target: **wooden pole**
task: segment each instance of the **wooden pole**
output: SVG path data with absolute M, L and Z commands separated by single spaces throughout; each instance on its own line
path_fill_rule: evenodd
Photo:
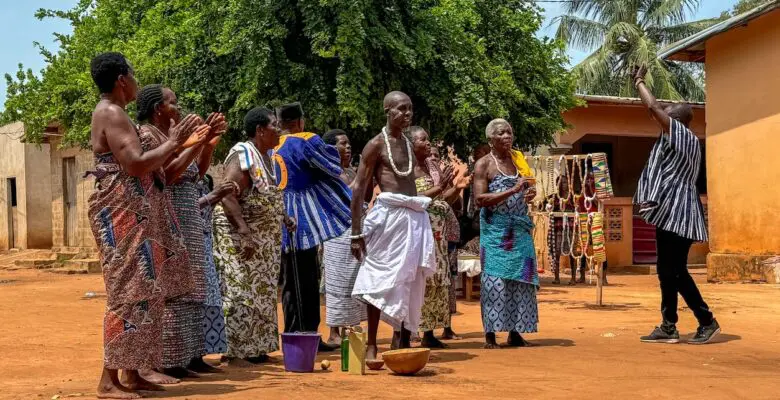
M 603 273 L 603 263 L 599 262 L 596 266 L 597 288 L 597 297 L 596 302 L 598 306 L 603 306 L 603 281 L 602 277 Z

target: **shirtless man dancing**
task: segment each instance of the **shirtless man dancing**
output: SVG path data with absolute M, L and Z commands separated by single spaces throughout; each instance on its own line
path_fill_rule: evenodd
M 413 173 L 415 160 L 410 140 L 403 134 L 411 124 L 413 113 L 411 100 L 405 93 L 395 91 L 386 95 L 383 106 L 388 121 L 382 132 L 369 141 L 363 151 L 355 182 L 354 193 L 365 193 L 374 178 L 382 191 L 362 224 L 363 202 L 362 196 L 353 196 L 351 204 L 352 220 L 352 253 L 361 263 L 352 296 L 368 304 L 368 323 L 367 360 L 376 360 L 377 354 L 376 337 L 380 316 L 394 327 L 393 348 L 410 347 L 410 333 L 418 330 L 427 277 L 433 274 L 436 263 L 432 231 L 426 210 L 431 200 L 426 197 L 418 197 Z

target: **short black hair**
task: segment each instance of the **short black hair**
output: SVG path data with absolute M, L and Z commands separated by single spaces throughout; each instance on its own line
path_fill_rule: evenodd
M 156 107 L 163 103 L 163 86 L 159 84 L 153 84 L 143 87 L 138 93 L 136 102 L 137 104 L 137 118 L 139 122 L 145 122 L 149 121 L 154 113 Z
M 408 130 L 408 135 L 411 139 L 417 133 L 421 131 L 427 132 L 423 127 L 414 125 L 416 126 L 411 126 Z
M 344 130 L 338 129 L 332 129 L 327 132 L 322 136 L 322 140 L 327 144 L 336 146 L 339 136 L 345 136 L 348 134 Z
M 256 130 L 258 126 L 265 127 L 270 123 L 271 119 L 272 111 L 264 107 L 255 107 L 246 114 L 244 118 L 244 131 L 248 138 L 255 138 Z
M 109 93 L 114 89 L 117 80 L 119 76 L 130 74 L 131 68 L 127 60 L 123 54 L 115 52 L 106 52 L 98 55 L 91 60 L 91 74 L 94 82 L 102 94 Z
M 669 113 L 670 117 L 677 120 L 687 127 L 689 126 L 693 118 L 693 109 L 690 104 L 685 103 L 681 104 L 678 104 L 672 107 L 672 109 Z

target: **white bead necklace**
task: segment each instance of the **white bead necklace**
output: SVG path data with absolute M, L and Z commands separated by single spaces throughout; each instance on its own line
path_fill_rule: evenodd
M 411 144 L 409 140 L 405 135 L 401 135 L 406 143 L 407 150 L 407 154 L 408 162 L 407 171 L 403 172 L 398 169 L 394 161 L 392 154 L 391 147 L 386 127 L 383 127 L 382 132 L 383 137 L 387 150 L 390 163 L 392 169 L 395 174 L 401 177 L 405 177 L 411 174 L 413 170 L 412 163 L 412 153 Z
M 491 149 L 490 154 L 494 161 L 496 165 L 498 172 L 504 176 L 512 178 L 517 178 L 519 175 L 519 171 L 516 167 L 516 171 L 514 175 L 509 175 L 503 172 L 500 167 L 499 164 L 498 160 L 495 156 L 492 150 Z
M 251 141 L 247 141 L 252 146 L 259 156 L 260 160 L 260 166 L 262 170 L 263 174 L 263 178 L 267 185 L 272 186 L 276 186 L 276 177 L 275 170 L 273 166 L 273 158 L 276 151 L 272 151 L 272 155 L 269 158 L 270 171 L 266 163 L 263 154 Z

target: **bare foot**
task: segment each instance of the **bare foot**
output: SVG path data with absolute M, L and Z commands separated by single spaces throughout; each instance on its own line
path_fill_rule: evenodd
M 394 330 L 391 342 L 391 350 L 395 350 L 401 348 L 401 337 L 400 332 Z
M 211 365 L 207 363 L 201 357 L 193 358 L 187 368 L 188 370 L 193 371 L 197 373 L 218 373 L 222 372 L 222 370 Z
M 422 347 L 443 349 L 449 347 L 444 343 L 439 340 L 434 336 L 433 331 L 426 331 L 423 338 L 421 342 Z
M 339 328 L 337 327 L 331 327 L 330 330 L 330 334 L 328 339 L 326 343 L 329 345 L 333 345 L 338 346 L 340 347 L 342 339 L 341 338 L 341 333 Z
M 531 347 L 534 345 L 524 339 L 518 332 L 510 332 L 507 341 L 507 346 L 514 347 Z
M 463 338 L 459 336 L 451 329 L 453 328 L 445 328 L 442 337 L 442 339 L 449 340 L 460 340 Z
M 125 371 L 124 378 L 125 376 L 125 385 L 128 389 L 136 391 L 166 391 L 163 387 L 157 384 L 152 383 L 146 380 L 141 377 L 138 371 L 128 370 L 130 371 Z
M 139 373 L 142 378 L 147 381 L 151 383 L 165 385 L 176 384 L 180 383 L 180 379 L 175 378 L 161 373 L 154 370 L 140 370 Z
M 485 336 L 485 343 L 484 348 L 487 349 L 500 349 L 500 345 L 497 344 L 496 340 L 495 333 L 486 333 Z
M 120 389 L 119 387 L 111 386 L 106 387 L 101 385 L 98 388 L 96 396 L 99 399 L 139 399 L 143 397 L 136 392 L 130 391 L 127 389 Z
M 252 357 L 248 357 L 244 359 L 253 364 L 260 364 L 269 362 L 270 358 L 267 354 L 261 354 L 261 355 Z
M 96 393 L 97 398 L 104 399 L 138 399 L 142 397 L 140 394 L 123 386 L 119 381 L 118 370 L 110 370 L 104 368 Z
M 181 379 L 186 378 L 200 378 L 200 375 L 183 367 L 176 367 L 172 368 L 165 368 L 161 371 L 165 374 L 169 376 Z
M 254 366 L 254 364 L 246 360 L 235 357 L 229 357 L 231 358 L 223 357 L 229 366 L 233 367 L 244 368 L 249 368 Z
M 366 350 L 366 360 L 369 361 L 377 361 L 378 359 L 377 357 L 378 349 L 376 345 L 367 345 Z

